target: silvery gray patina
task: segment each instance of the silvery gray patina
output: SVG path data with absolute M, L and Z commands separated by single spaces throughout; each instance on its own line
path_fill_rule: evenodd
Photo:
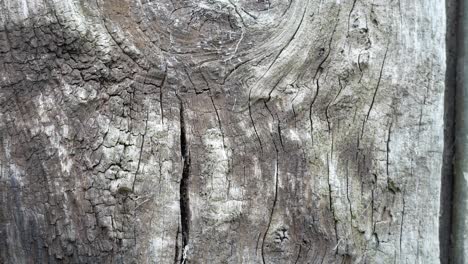
M 0 262 L 11 263 L 412 263 L 439 263 L 439 224 L 443 133 L 445 62 L 445 2 L 437 0 L 366 1 L 362 0 L 257 0 L 171 0 L 105 0 L 89 1 L 67 0 L 3 0 L 0 4 L 0 206 Z

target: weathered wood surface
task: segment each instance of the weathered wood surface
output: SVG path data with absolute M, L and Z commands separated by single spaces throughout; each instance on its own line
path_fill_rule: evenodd
M 445 57 L 445 2 L 438 0 L 365 1 L 289 0 L 122 1 L 118 0 L 79 1 L 67 0 L 2 0 L 0 4 L 0 162 L 0 263 L 416 263 L 439 263 L 439 221 L 443 133 Z

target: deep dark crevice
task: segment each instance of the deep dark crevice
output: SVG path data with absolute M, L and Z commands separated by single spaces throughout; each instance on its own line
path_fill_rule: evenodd
M 446 1 L 446 67 L 445 84 L 444 107 L 444 139 L 443 160 L 441 180 L 440 212 L 439 225 L 440 263 L 444 264 L 451 263 L 452 243 L 451 239 L 452 231 L 453 188 L 454 178 L 453 165 L 455 142 L 455 125 L 457 81 L 457 59 L 458 51 L 457 47 L 458 39 L 457 39 L 459 27 L 459 10 L 460 4 L 458 0 Z
M 340 241 L 339 239 L 337 223 L 338 225 L 338 218 L 335 212 L 333 196 L 333 192 L 331 183 L 330 178 L 330 159 L 327 153 L 327 181 L 328 185 L 329 211 L 333 215 L 334 229 L 335 237 L 337 245 L 336 247 L 335 254 L 338 254 L 338 246 Z
M 187 136 L 185 120 L 184 115 L 184 106 L 182 101 L 179 96 L 180 106 L 180 134 L 181 154 L 183 163 L 182 176 L 180 183 L 180 205 L 181 223 L 182 245 L 183 255 L 181 259 L 182 264 L 185 260 L 185 253 L 187 249 L 189 242 L 189 237 L 191 216 L 189 196 L 190 174 L 190 170 L 191 160 L 189 146 L 187 140 Z

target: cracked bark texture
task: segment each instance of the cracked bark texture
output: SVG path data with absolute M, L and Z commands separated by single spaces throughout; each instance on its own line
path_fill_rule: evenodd
M 134 0 L 2 0 L 0 4 L 0 230 L 0 263 L 439 263 L 438 239 L 443 138 L 445 55 L 445 2 L 437 0 L 344 0 L 340 1 L 318 0 Z

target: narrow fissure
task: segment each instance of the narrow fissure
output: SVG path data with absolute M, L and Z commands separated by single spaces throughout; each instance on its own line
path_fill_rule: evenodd
M 320 87 L 319 82 L 319 78 L 317 78 L 316 81 L 316 89 L 315 94 L 309 107 L 309 116 L 310 126 L 311 140 L 312 146 L 314 143 L 314 139 L 313 134 L 314 130 L 313 123 L 313 107 L 316 100 L 317 99 Z
M 354 0 L 350 11 L 348 15 L 347 33 L 347 34 L 349 37 L 350 27 L 351 16 L 354 10 L 357 0 Z
M 350 223 L 351 231 L 352 233 L 354 215 L 353 214 L 352 208 L 352 204 L 351 200 L 349 196 L 350 187 L 349 178 L 349 160 L 346 160 L 346 196 L 348 203 L 349 207 L 350 219 Z
M 184 109 L 183 102 L 179 96 L 180 106 L 180 135 L 181 153 L 183 165 L 181 181 L 180 182 L 180 204 L 181 224 L 182 246 L 183 255 L 181 259 L 181 263 L 185 263 L 186 253 L 188 249 L 191 216 L 189 195 L 190 179 L 190 170 L 191 160 L 189 147 L 187 137 L 186 127 L 184 115 Z
M 379 90 L 379 88 L 382 78 L 383 72 L 385 65 L 389 47 L 390 44 L 388 42 L 387 45 L 384 55 L 380 70 L 378 79 L 373 95 L 372 100 L 367 113 L 366 117 L 364 118 L 362 127 L 361 132 L 361 138 L 363 137 L 366 124 L 368 120 L 374 105 L 377 94 Z
M 338 246 L 340 242 L 338 234 L 338 230 L 337 225 L 338 221 L 337 216 L 335 212 L 333 197 L 332 196 L 333 192 L 331 183 L 330 178 L 330 158 L 328 154 L 327 155 L 327 179 L 328 187 L 329 195 L 328 193 L 329 203 L 329 210 L 331 213 L 333 217 L 334 225 L 335 238 L 337 243 L 335 254 L 338 254 Z
M 251 102 L 250 98 L 251 90 L 250 91 L 249 95 L 248 110 L 250 119 L 259 144 L 261 152 L 263 153 L 263 145 L 259 135 L 256 127 L 255 122 L 252 115 Z
M 314 143 L 313 134 L 314 130 L 313 125 L 313 119 L 312 115 L 313 109 L 314 104 L 318 96 L 320 88 L 319 84 L 319 80 L 323 69 L 322 66 L 327 60 L 329 58 L 331 51 L 331 43 L 332 45 L 334 35 L 336 31 L 338 24 L 339 20 L 338 18 L 335 25 L 328 44 L 328 50 L 326 55 L 322 61 L 321 61 L 317 67 L 313 78 L 316 82 L 317 89 L 311 103 L 310 102 L 309 111 L 309 119 L 311 127 L 310 131 L 311 135 L 311 140 L 312 146 Z
M 147 132 L 149 115 L 149 111 L 147 111 L 145 123 L 145 130 L 143 135 L 142 136 L 142 142 L 140 146 L 139 157 L 137 165 L 137 168 L 133 179 L 132 188 L 132 192 L 136 191 L 135 190 L 135 184 L 137 180 L 138 173 L 139 173 L 142 156 L 144 144 L 145 142 L 145 137 Z
M 262 240 L 261 251 L 262 263 L 265 264 L 265 243 L 266 237 L 268 234 L 274 214 L 276 205 L 278 200 L 279 180 L 279 150 L 275 142 L 273 135 L 271 135 L 274 148 L 276 153 L 275 168 L 274 176 L 275 180 L 275 183 L 274 198 L 269 219 L 266 230 L 263 236 Z M 264 103 L 265 107 L 268 111 L 272 117 L 272 121 L 274 118 L 273 114 L 266 103 L 265 101 Z M 279 118 L 278 121 L 279 123 Z
M 390 150 L 391 132 L 393 123 L 391 120 L 390 122 L 387 135 L 386 146 L 386 170 L 387 184 L 387 188 L 391 188 L 390 178 L 389 168 L 390 164 Z
M 164 117 L 163 100 L 163 89 L 165 85 L 167 76 L 167 65 L 165 71 L 160 87 L 159 88 L 159 101 L 160 107 L 161 119 L 161 123 L 164 124 Z
M 297 264 L 300 258 L 302 249 L 302 245 L 299 245 L 299 248 L 296 260 L 295 260 L 294 264 Z
M 453 246 L 451 239 L 453 228 L 453 221 L 452 216 L 453 212 L 454 192 L 454 168 L 453 164 L 455 149 L 455 123 L 456 113 L 457 73 L 457 58 L 459 54 L 458 47 L 459 40 L 457 37 L 461 27 L 459 24 L 460 16 L 459 12 L 461 5 L 459 0 L 453 1 L 446 1 L 446 69 L 444 99 L 444 138 L 443 159 L 441 177 L 440 211 L 439 224 L 439 234 L 440 262 L 443 264 L 451 263 Z
M 261 250 L 262 263 L 265 264 L 265 241 L 269 231 L 273 217 L 276 205 L 278 198 L 278 181 L 279 177 L 278 172 L 279 167 L 278 166 L 278 158 L 279 154 L 277 149 L 276 151 L 276 155 L 275 174 L 275 190 L 273 204 L 271 210 L 270 217 L 269 215 L 269 220 L 266 231 L 265 232 L 262 239 Z
M 404 220 L 405 212 L 406 202 L 404 198 L 406 194 L 406 192 L 405 191 L 402 195 L 402 204 L 401 221 L 400 226 L 399 243 L 399 258 L 401 261 L 402 256 L 403 232 Z

